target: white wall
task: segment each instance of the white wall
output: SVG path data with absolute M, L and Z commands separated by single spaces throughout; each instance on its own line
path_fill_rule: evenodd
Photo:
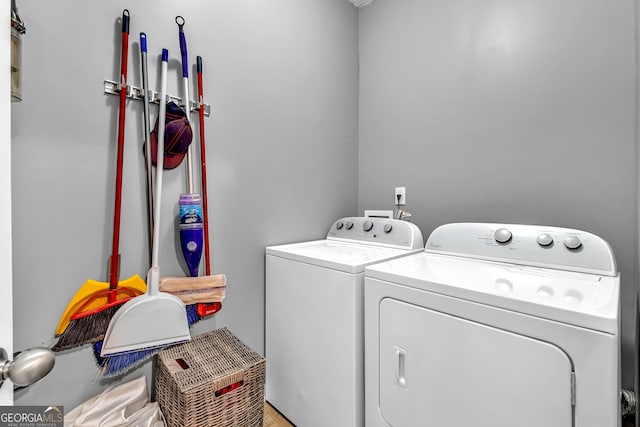
M 604 2 L 596 0 L 535 1 L 419 0 L 388 1 L 379 0 L 360 11 L 359 209 L 392 208 L 393 186 L 407 186 L 408 210 L 426 237 L 439 224 L 460 221 L 478 221 L 553 225 L 588 230 L 606 239 L 615 251 L 622 279 L 623 386 L 633 387 L 633 354 L 637 212 L 635 116 L 635 1 Z
M 17 3 L 27 27 L 23 48 L 24 102 L 12 106 L 15 350 L 52 343 L 55 326 L 69 299 L 88 278 L 106 281 L 106 266 L 111 244 L 118 97 L 103 95 L 103 79 L 117 80 L 120 59 L 120 17 L 124 8 L 131 10 L 129 82 L 141 86 L 138 35 L 141 30 L 148 34 L 151 85 L 158 85 L 158 55 L 164 46 L 170 51 L 169 94 L 182 93 L 176 15 L 183 15 L 191 65 L 198 54 L 204 58 L 204 92 L 214 114 L 206 120 L 213 272 L 228 274 L 227 298 L 219 315 L 194 327 L 193 334 L 226 325 L 248 345 L 263 353 L 264 305 L 264 248 L 268 245 L 324 237 L 333 219 L 355 213 L 357 189 L 357 10 L 345 0 L 228 0 L 177 2 L 172 0 L 146 1 L 137 0 L 101 2 L 29 0 Z M 120 250 L 122 279 L 136 273 L 144 276 L 148 267 L 142 145 L 142 102 L 128 102 L 124 165 L 123 214 Z M 16 404 L 64 404 L 68 410 L 110 384 L 100 379 L 88 348 L 59 355 L 54 371 L 45 380 L 16 394 Z M 184 187 L 184 168 L 164 174 L 162 241 L 160 264 L 162 275 L 183 275 L 175 243 L 174 224 L 168 221 L 177 211 L 177 200 Z M 149 364 L 131 376 L 150 372 Z

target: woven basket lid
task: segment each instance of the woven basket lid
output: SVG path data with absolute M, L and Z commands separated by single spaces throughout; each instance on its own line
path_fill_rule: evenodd
M 224 327 L 198 336 L 188 342 L 170 347 L 161 351 L 158 355 L 158 362 L 164 365 L 180 390 L 186 392 L 194 388 L 205 386 L 226 377 L 242 377 L 245 370 L 265 360 L 263 357 L 252 350 L 231 333 L 228 329 Z

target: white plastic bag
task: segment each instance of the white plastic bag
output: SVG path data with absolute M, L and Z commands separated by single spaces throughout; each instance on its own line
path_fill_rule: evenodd
M 165 423 L 157 402 L 149 402 L 149 394 L 147 389 L 145 376 L 136 379 L 122 384 L 111 386 L 101 393 L 78 406 L 68 413 L 63 420 L 66 427 L 164 427 Z

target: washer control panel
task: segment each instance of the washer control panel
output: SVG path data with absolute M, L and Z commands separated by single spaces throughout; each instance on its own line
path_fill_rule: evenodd
M 596 235 L 580 230 L 556 227 L 514 224 L 472 223 L 454 223 L 437 227 L 429 237 L 424 250 L 431 252 L 453 254 L 473 258 L 574 271 L 617 276 L 617 268 L 612 249 L 606 241 Z
M 362 217 L 349 217 L 342 218 L 334 222 L 327 235 L 327 239 L 343 240 L 397 247 L 404 249 L 414 250 L 422 248 L 424 243 L 421 231 L 415 224 L 405 221 L 393 219 Z

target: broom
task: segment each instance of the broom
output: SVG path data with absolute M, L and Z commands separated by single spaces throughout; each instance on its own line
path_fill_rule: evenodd
M 110 276 L 108 284 L 90 280 L 86 282 L 74 296 L 62 316 L 55 333 L 59 338 L 52 350 L 58 352 L 101 340 L 104 336 L 106 330 L 112 317 L 122 304 L 146 291 L 146 286 L 140 277 L 136 275 L 119 283 L 119 240 L 121 209 L 122 181 L 127 82 L 128 44 L 128 39 L 130 15 L 126 8 L 122 16 L 122 32 L 120 94 L 117 147 L 117 161 L 112 252 L 110 259 Z
M 190 340 L 186 315 L 182 301 L 174 296 L 159 292 L 159 234 L 164 148 L 164 126 L 166 107 L 166 94 L 168 51 L 163 48 L 162 53 L 160 109 L 159 115 L 157 172 L 154 217 L 154 229 L 152 247 L 152 264 L 147 276 L 147 293 L 131 300 L 121 307 L 113 317 L 105 334 L 104 340 L 100 346 L 100 352 L 99 357 L 105 374 L 117 373 L 129 367 L 134 367 L 148 359 L 156 351 L 171 344 Z M 161 317 L 156 316 L 161 311 Z

